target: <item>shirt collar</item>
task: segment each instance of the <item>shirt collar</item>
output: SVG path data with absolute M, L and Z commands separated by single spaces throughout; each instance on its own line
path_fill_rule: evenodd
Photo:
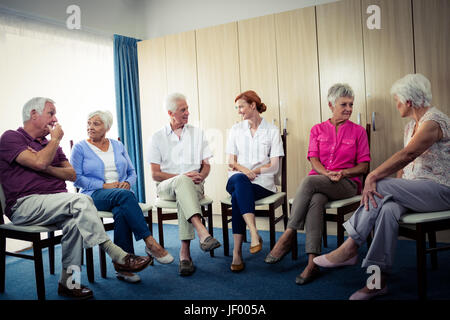
M 170 123 L 165 126 L 165 132 L 168 137 L 171 134 L 175 132 L 173 131 L 171 126 Z M 184 133 L 187 128 L 188 124 L 186 124 L 183 126 L 182 133 Z
M 34 138 L 29 135 L 24 129 L 23 127 L 20 127 L 16 130 L 19 132 L 27 138 L 28 140 L 37 142 L 38 143 L 42 145 L 44 145 L 48 144 L 48 140 L 44 137 L 41 137 L 39 141 L 38 138 Z
M 331 118 L 329 118 L 326 122 L 328 125 L 334 128 L 336 127 L 331 123 Z M 340 127 L 342 127 L 348 125 L 348 123 L 352 122 L 350 120 L 346 120 Z
M 264 129 L 268 124 L 262 116 L 261 118 L 262 120 L 259 125 L 257 129 L 258 131 L 261 127 L 261 129 Z M 250 131 L 250 125 L 248 120 L 243 121 L 245 122 L 245 127 L 249 129 Z

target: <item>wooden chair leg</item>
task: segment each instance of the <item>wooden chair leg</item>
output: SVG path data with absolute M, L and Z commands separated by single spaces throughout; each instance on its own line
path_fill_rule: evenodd
M 285 200 L 282 206 L 283 218 L 284 226 L 284 230 L 288 229 L 287 228 L 288 220 L 288 213 L 287 202 L 287 198 L 285 198 Z
M 157 215 L 158 225 L 159 239 L 159 243 L 164 249 L 164 243 L 163 226 L 163 221 L 162 212 L 162 208 L 157 208 Z
M 344 223 L 344 214 L 338 213 L 336 217 L 337 227 L 337 247 L 339 247 L 344 241 L 344 228 L 342 224 Z
M 291 246 L 292 246 L 291 252 L 292 256 L 292 260 L 297 260 L 298 256 L 298 249 L 297 236 L 297 232 L 295 229 L 295 232 L 294 237 L 293 237 Z M 292 204 L 289 203 L 289 212 L 292 213 Z
M 50 274 L 55 274 L 55 253 L 54 246 L 53 244 L 48 247 L 49 261 L 49 266 Z M 48 238 L 50 239 L 54 238 L 54 232 L 49 232 L 48 234 Z
M 223 240 L 224 255 L 229 257 L 229 247 L 228 228 L 228 224 L 227 219 L 228 221 L 228 214 L 227 216 L 228 210 L 228 206 L 225 204 L 221 203 L 221 214 L 222 222 Z
M 275 234 L 275 210 L 273 205 L 269 205 L 269 229 L 270 235 L 269 233 L 270 239 L 270 249 L 272 250 L 275 244 L 275 239 L 276 241 Z
M 429 233 L 428 231 L 429 248 L 435 248 L 437 247 L 436 238 L 436 232 L 434 231 L 430 231 Z M 431 261 L 431 265 L 433 270 L 436 270 L 438 266 L 437 259 L 437 252 L 435 251 L 430 253 Z
M 147 223 L 151 234 L 153 235 L 153 231 L 152 218 L 152 211 L 151 208 L 148 212 L 148 216 L 146 217 L 146 221 Z
M 297 234 L 297 230 L 293 230 L 295 231 L 294 234 L 292 241 L 292 258 L 293 260 L 297 260 L 298 258 L 298 243 Z
M 88 248 L 85 250 L 86 254 L 86 265 L 88 280 L 89 282 L 93 282 L 95 281 L 94 276 L 94 269 L 93 254 L 93 250 L 92 248 Z M 100 249 L 102 252 L 104 251 Z
M 422 230 L 421 226 L 417 224 L 416 228 L 417 236 L 416 242 L 417 260 L 417 270 L 418 292 L 418 296 L 419 300 L 426 300 L 426 289 L 427 285 L 426 274 L 426 234 Z
M 0 292 L 4 292 L 5 288 L 5 282 L 6 262 L 6 238 L 3 232 L 1 230 L 0 233 Z
M 212 204 L 209 204 L 207 207 L 206 216 L 207 214 L 208 226 L 208 230 L 211 236 L 214 236 L 213 221 L 213 217 Z M 211 250 L 210 252 L 210 256 L 213 257 L 214 257 L 214 250 Z
M 101 276 L 102 278 L 106 278 L 107 276 L 106 257 L 106 255 L 104 251 L 99 247 L 99 254 L 100 266 Z
M 322 235 L 324 249 L 328 247 L 327 238 L 327 222 L 326 213 L 324 213 L 323 218 L 323 233 Z
M 37 292 L 38 300 L 45 300 L 45 289 L 44 272 L 42 254 L 42 249 L 37 241 L 36 241 L 34 242 L 33 243 L 33 250 L 35 273 L 36 286 Z

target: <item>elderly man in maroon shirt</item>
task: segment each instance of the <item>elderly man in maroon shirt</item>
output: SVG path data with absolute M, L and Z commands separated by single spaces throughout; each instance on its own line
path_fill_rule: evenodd
M 68 280 L 71 282 L 69 271 L 81 266 L 83 247 L 88 248 L 98 245 L 112 258 L 116 270 L 133 272 L 137 272 L 145 268 L 150 262 L 150 257 L 139 257 L 125 252 L 119 247 L 113 244 L 105 232 L 92 200 L 89 196 L 75 193 L 67 193 L 65 180 L 76 181 L 76 172 L 67 159 L 59 145 L 64 133 L 56 118 L 56 110 L 53 100 L 46 98 L 38 97 L 30 100 L 23 106 L 23 127 L 16 130 L 8 130 L 0 137 L 0 182 L 3 187 L 6 199 L 5 213 L 12 222 L 17 225 L 55 225 L 62 229 L 63 233 L 61 242 L 62 252 L 62 271 L 58 287 L 58 294 L 75 298 L 89 298 L 93 296 L 92 291 L 85 286 L 67 286 Z M 44 138 L 50 134 L 50 140 Z

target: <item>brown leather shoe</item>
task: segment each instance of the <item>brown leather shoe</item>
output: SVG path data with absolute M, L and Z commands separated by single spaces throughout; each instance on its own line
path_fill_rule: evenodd
M 60 283 L 58 283 L 58 295 L 81 300 L 85 299 L 89 299 L 93 297 L 93 291 L 87 287 L 82 285 L 81 284 L 79 289 L 75 288 L 74 289 L 70 289 Z
M 137 256 L 133 254 L 129 254 L 124 258 L 125 262 L 126 263 L 122 264 L 121 264 L 114 262 L 113 263 L 115 270 L 119 272 L 121 271 L 128 272 L 138 272 L 146 268 L 151 261 L 152 260 L 150 257 L 146 256 Z
M 231 264 L 231 267 L 230 268 L 232 272 L 238 273 L 244 270 L 245 268 L 245 263 L 243 262 L 240 264 Z

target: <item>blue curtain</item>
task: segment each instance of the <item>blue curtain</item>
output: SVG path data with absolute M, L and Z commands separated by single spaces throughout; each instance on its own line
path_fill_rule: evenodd
M 137 50 L 137 42 L 141 40 L 118 35 L 114 35 L 114 57 L 115 79 L 116 105 L 119 136 L 128 151 L 130 158 L 135 168 L 137 176 L 137 181 L 133 189 L 137 197 L 139 202 L 145 202 L 145 190 L 141 134 L 140 106 L 139 91 L 138 63 Z

